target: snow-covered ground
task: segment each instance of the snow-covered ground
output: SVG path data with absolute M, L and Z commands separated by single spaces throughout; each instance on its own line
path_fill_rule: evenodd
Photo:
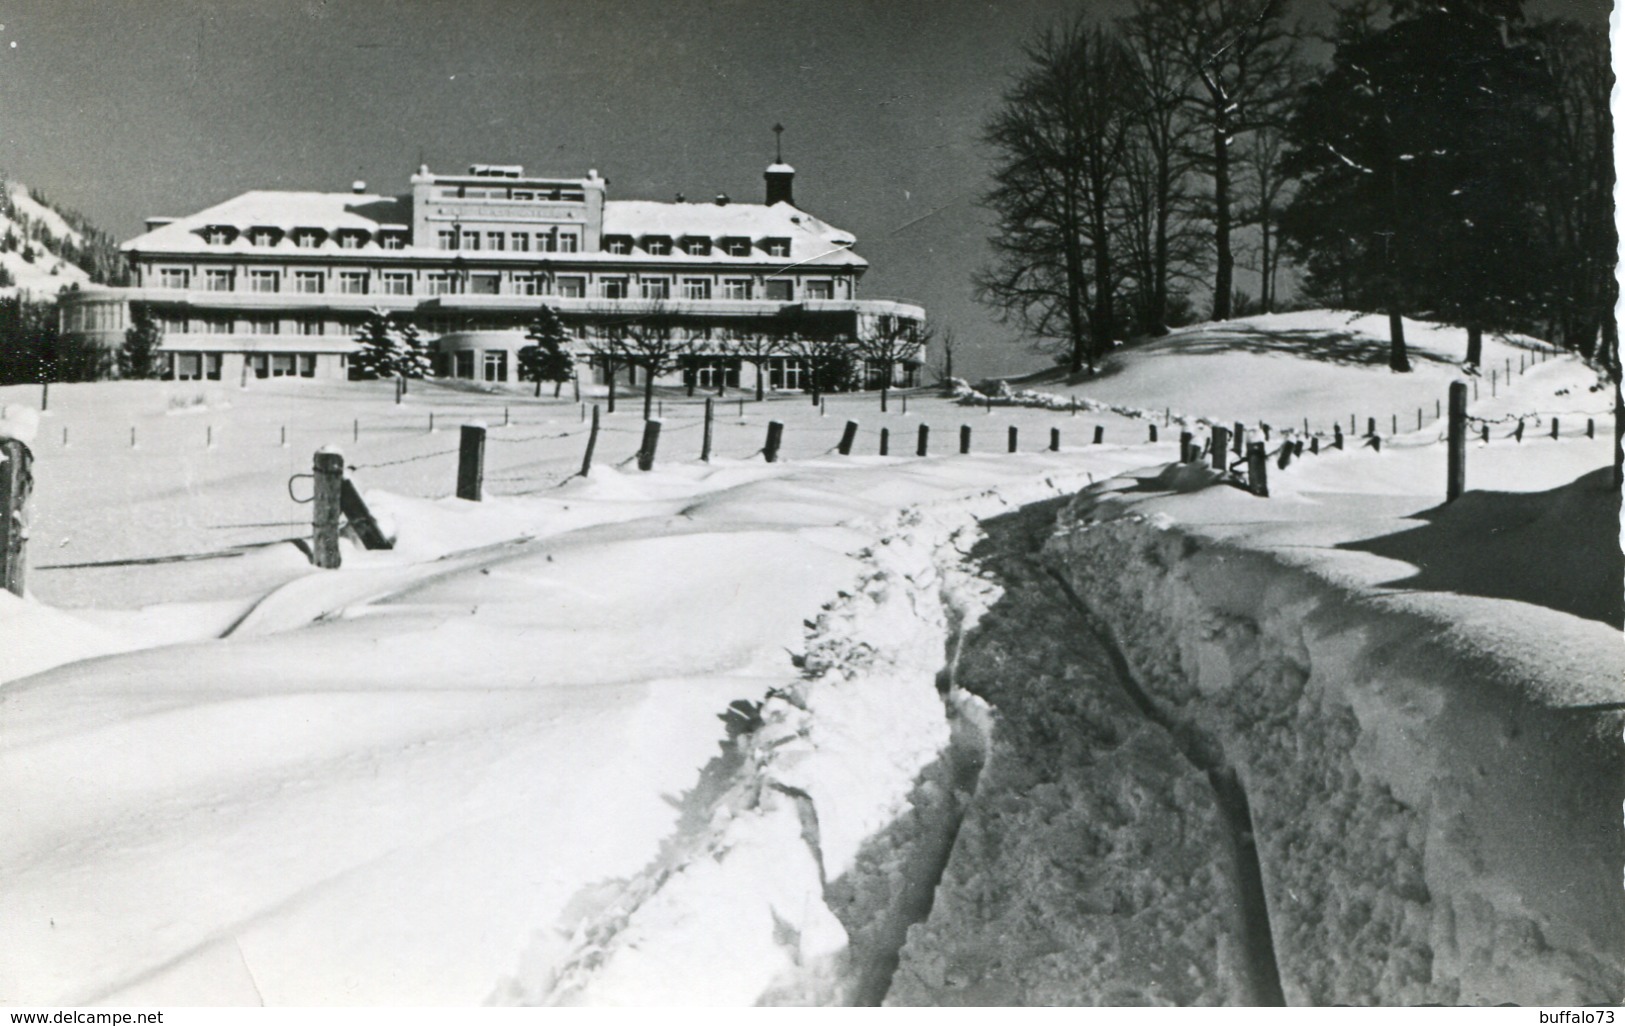
M 14 285 L 0 288 L 0 294 L 22 291 L 38 297 L 53 296 L 64 286 L 87 283 L 90 277 L 83 269 L 59 257 L 27 237 L 28 224 L 43 224 L 56 238 L 82 243 L 83 239 L 57 212 L 37 202 L 21 183 L 7 182 L 0 185 L 6 189 L 17 218 L 0 214 L 0 237 L 11 231 L 18 241 L 17 250 L 0 253 L 0 266 L 10 273 Z M 32 247 L 34 260 L 24 259 L 24 247 Z
M 1383 442 L 1271 466 L 1271 499 L 1254 498 L 1174 459 L 1179 416 L 1267 422 L 1300 396 L 1303 362 L 1239 346 L 1186 381 L 1171 349 L 1085 393 L 1127 412 L 962 405 L 916 393 L 882 415 L 875 395 L 719 403 L 714 462 L 699 464 L 698 403 L 668 392 L 659 464 L 647 475 L 628 465 L 641 427 L 633 399 L 607 421 L 592 476 L 573 479 L 586 432 L 575 404 L 422 385 L 398 407 L 384 387 L 288 382 L 55 386 L 37 435 L 29 601 L 0 594 L 0 777 L 9 827 L 0 843 L 0 1002 L 205 1004 L 1266 1002 L 1599 1001 L 1619 998 L 1618 781 L 1620 677 L 1618 499 L 1609 482 L 1608 396 L 1574 360 L 1555 359 L 1480 394 L 1476 416 L 1559 415 L 1469 449 L 1469 495 L 1441 510 L 1445 457 L 1431 413 Z M 309 532 L 304 474 L 322 444 L 338 444 L 398 547 L 370 553 L 345 542 L 343 570 L 314 572 L 289 539 Z M 456 424 L 490 423 L 485 503 L 452 500 Z M 1420 381 L 1335 362 L 1311 406 L 1348 406 L 1334 381 L 1375 374 L 1422 406 Z M 768 419 L 785 421 L 785 460 L 769 466 L 757 455 Z M 859 456 L 831 454 L 845 419 L 860 420 Z M 931 425 L 931 456 L 912 455 L 919 424 Z M 1145 375 L 1169 382 L 1161 398 L 1135 391 Z M 11 388 L 0 404 L 35 403 L 39 390 Z M 972 455 L 957 455 L 959 425 L 973 428 Z M 882 426 L 895 456 L 874 455 Z

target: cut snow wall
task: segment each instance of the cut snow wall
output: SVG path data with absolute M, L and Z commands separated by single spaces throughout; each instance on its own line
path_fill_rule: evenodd
M 1044 557 L 1122 651 L 1137 683 L 1170 721 L 1217 740 L 1248 794 L 1284 995 L 1288 1003 L 1566 1003 L 1619 1001 L 1625 917 L 1621 886 L 1621 712 L 1582 706 L 1619 705 L 1617 632 L 1548 610 L 1518 605 L 1515 628 L 1543 644 L 1507 644 L 1507 622 L 1486 626 L 1463 620 L 1464 599 L 1453 615 L 1418 600 L 1354 593 L 1258 551 L 1237 549 L 1133 517 L 1091 525 L 1086 497 L 1064 513 Z

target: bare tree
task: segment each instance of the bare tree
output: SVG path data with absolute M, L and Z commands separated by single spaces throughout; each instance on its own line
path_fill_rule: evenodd
M 1279 219 L 1290 199 L 1294 181 L 1282 171 L 1281 163 L 1284 152 L 1283 132 L 1277 124 L 1261 125 L 1252 133 L 1240 156 L 1242 206 L 1237 216 L 1241 224 L 1256 227 L 1257 234 L 1256 260 L 1250 265 L 1260 276 L 1259 306 L 1263 313 L 1273 312 L 1277 299 L 1276 284 L 1281 258 L 1281 245 L 1279 239 Z
M 1295 89 L 1296 31 L 1284 23 L 1285 0 L 1140 0 L 1135 17 L 1157 23 L 1158 36 L 1190 76 L 1184 104 L 1200 126 L 1206 145 L 1193 150 L 1198 166 L 1211 180 L 1214 260 L 1213 319 L 1229 319 L 1234 283 L 1234 257 L 1232 247 L 1234 189 L 1231 148 L 1238 138 L 1276 116 Z
M 784 355 L 795 335 L 785 333 L 776 323 L 772 328 L 765 330 L 748 330 L 728 340 L 721 348 L 725 354 L 752 365 L 756 378 L 756 402 L 765 401 L 766 366 L 772 358 Z
M 696 338 L 663 302 L 655 301 L 635 311 L 606 319 L 604 330 L 621 362 L 642 371 L 644 375 L 644 393 L 643 414 L 645 421 L 652 416 L 654 379 L 680 368 L 685 360 L 697 352 Z M 611 373 L 611 395 L 614 389 L 613 378 Z
M 788 350 L 803 362 L 807 380 L 807 387 L 815 404 L 826 390 L 843 390 L 848 386 L 855 349 L 853 341 L 841 332 L 806 330 L 787 338 Z
M 917 362 L 930 338 L 930 329 L 922 323 L 891 315 L 883 315 L 875 318 L 866 328 L 860 329 L 853 342 L 853 350 L 866 364 L 865 370 L 877 372 L 880 380 L 882 412 L 888 411 L 889 393 L 898 363 Z
M 1129 62 L 1123 47 L 1113 36 L 1079 17 L 1044 33 L 1024 51 L 1029 64 L 986 129 L 986 139 L 997 151 L 994 186 L 983 201 L 997 216 L 997 233 L 991 241 L 997 261 L 977 278 L 980 295 L 1037 337 L 1061 342 L 1073 373 L 1093 364 L 1109 346 L 1116 331 L 1113 192 L 1124 166 L 1124 151 L 1132 119 Z

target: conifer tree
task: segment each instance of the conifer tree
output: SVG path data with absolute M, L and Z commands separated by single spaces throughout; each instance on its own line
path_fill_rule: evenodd
M 564 382 L 575 376 L 574 357 L 568 347 L 569 337 L 561 320 L 553 309 L 544 304 L 528 328 L 526 336 L 534 344 L 523 347 L 518 354 L 519 370 L 522 377 L 536 382 L 536 395 L 540 397 L 542 382 L 551 380 L 555 386 L 555 397 L 559 396 Z
M 410 319 L 403 318 L 398 329 L 396 340 L 396 371 L 400 377 L 418 379 L 434 377 L 433 360 L 428 346 Z
M 352 358 L 352 362 L 359 376 L 364 379 L 396 376 L 400 372 L 399 349 L 400 343 L 391 315 L 383 308 L 374 308 L 369 313 L 355 339 L 360 349 Z
M 132 312 L 132 325 L 125 331 L 125 340 L 119 352 L 118 363 L 120 376 L 127 379 L 150 379 L 158 376 L 159 360 L 157 350 L 162 341 L 162 329 L 146 308 L 137 306 Z

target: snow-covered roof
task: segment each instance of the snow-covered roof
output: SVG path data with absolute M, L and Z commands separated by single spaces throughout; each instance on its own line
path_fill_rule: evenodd
M 767 167 L 766 173 L 784 173 L 793 174 L 796 170 L 791 166 L 782 162 L 775 162 Z
M 148 231 L 123 244 L 125 250 L 159 250 L 173 252 L 217 252 L 234 247 L 249 248 L 246 240 L 240 239 L 224 247 L 207 243 L 198 231 L 217 224 L 244 230 L 255 227 L 276 227 L 286 232 L 299 228 L 317 228 L 331 233 L 344 228 L 373 232 L 386 228 L 404 228 L 410 220 L 410 204 L 404 199 L 370 194 L 279 191 L 252 191 Z
M 610 235 L 722 238 L 727 237 L 747 237 L 755 241 L 770 238 L 788 238 L 791 243 L 790 260 L 800 263 L 862 265 L 864 261 L 848 250 L 856 241 L 854 236 L 784 202 L 768 205 L 730 202 L 664 202 L 630 200 L 605 202 L 603 233 Z

